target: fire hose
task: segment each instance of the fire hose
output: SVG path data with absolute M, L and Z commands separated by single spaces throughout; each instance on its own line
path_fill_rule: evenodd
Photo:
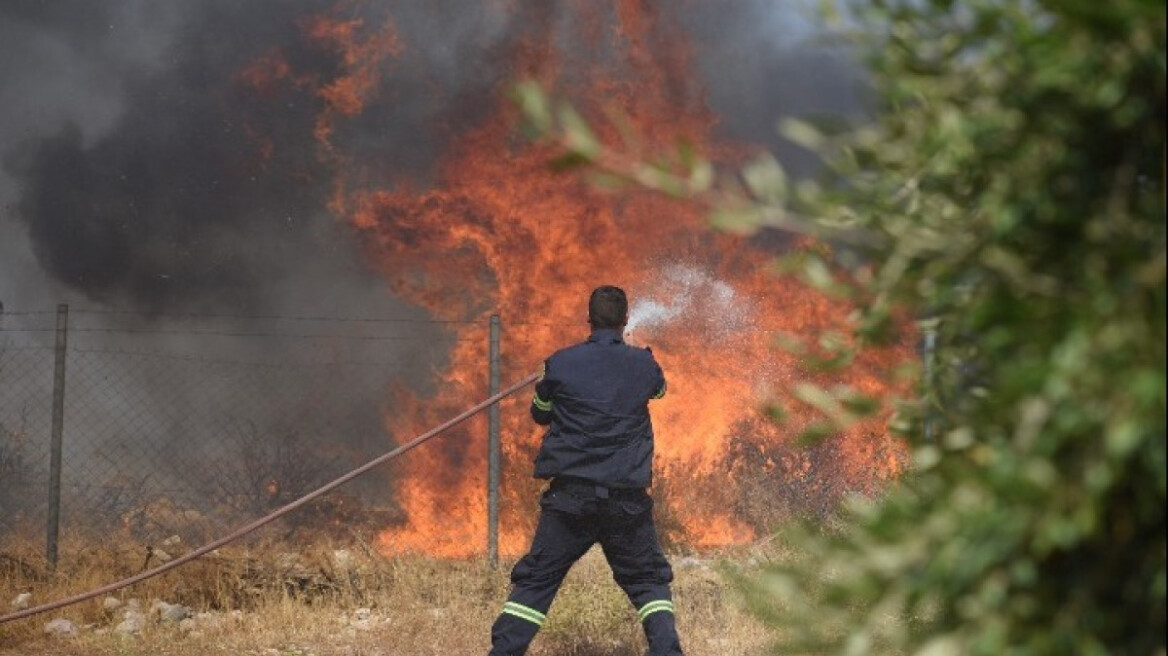
M 119 581 L 70 597 L 0 616 L 0 625 L 13 621 L 79 603 L 129 586 L 151 578 L 192 561 L 258 529 L 276 519 L 302 506 L 308 502 L 409 451 L 532 383 L 539 377 L 539 373 L 532 373 L 518 382 L 479 403 L 451 419 L 309 493 L 242 527 L 227 535 L 156 567 Z

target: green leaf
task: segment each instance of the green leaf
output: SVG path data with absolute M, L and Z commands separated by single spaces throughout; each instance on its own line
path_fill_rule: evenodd
M 826 141 L 825 137 L 819 129 L 811 123 L 797 118 L 785 117 L 779 121 L 779 133 L 790 141 L 810 151 L 818 151 L 824 147 Z
M 576 151 L 571 151 L 553 159 L 550 163 L 551 168 L 556 171 L 565 171 L 578 168 L 587 164 L 591 161 L 589 157 L 583 153 Z
M 760 222 L 759 214 L 756 208 L 750 206 L 736 207 L 728 207 L 715 209 L 712 213 L 710 219 L 711 226 L 717 229 L 737 234 L 752 234 L 758 230 Z
M 816 422 L 811 424 L 795 435 L 795 443 L 802 448 L 808 448 L 813 447 L 820 443 L 824 440 L 837 434 L 837 429 L 832 424 L 825 422 Z
M 563 104 L 559 107 L 558 114 L 559 122 L 564 135 L 565 145 L 571 150 L 587 158 L 593 158 L 600 152 L 599 144 L 588 125 L 576 110 L 571 105 Z
M 715 178 L 715 173 L 713 165 L 709 161 L 702 159 L 696 159 L 691 163 L 688 178 L 689 193 L 700 194 L 709 190 L 713 185 Z
M 804 279 L 813 287 L 822 290 L 828 290 L 835 286 L 835 279 L 833 274 L 826 264 L 823 259 L 813 254 L 809 254 L 804 258 L 802 267 Z
M 841 404 L 846 411 L 859 417 L 873 415 L 881 408 L 882 404 L 880 400 L 873 397 L 855 394 L 840 399 Z
M 1139 421 L 1134 418 L 1129 418 L 1117 422 L 1115 426 L 1111 427 L 1106 434 L 1107 451 L 1110 456 L 1120 458 L 1128 456 L 1141 444 L 1144 438 L 1142 426 Z
M 772 204 L 778 204 L 785 199 L 788 191 L 786 174 L 779 162 L 769 153 L 763 153 L 743 168 L 742 174 L 748 188 L 755 198 L 765 203 Z
M 553 120 L 549 102 L 541 86 L 536 81 L 526 80 L 515 85 L 512 90 L 512 98 L 518 105 L 520 109 L 536 132 L 541 135 L 546 134 L 551 130 Z
M 776 403 L 772 403 L 765 406 L 763 410 L 765 416 L 770 420 L 779 424 L 784 423 L 790 414 L 780 405 Z

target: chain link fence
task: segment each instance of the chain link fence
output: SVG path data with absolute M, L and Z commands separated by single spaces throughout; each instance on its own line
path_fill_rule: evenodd
M 129 313 L 87 312 L 60 308 L 58 312 L 7 312 L 0 316 L 0 534 L 52 540 L 54 528 L 109 536 L 116 531 L 150 543 L 176 534 L 189 544 L 202 543 L 281 506 L 387 451 L 393 445 L 384 421 L 391 387 L 428 373 L 451 347 L 452 334 L 433 322 L 273 317 L 184 317 L 160 319 Z M 396 512 L 385 475 L 373 472 L 297 511 L 295 530 L 391 521 Z M 60 400 L 59 488 L 54 483 L 54 393 Z

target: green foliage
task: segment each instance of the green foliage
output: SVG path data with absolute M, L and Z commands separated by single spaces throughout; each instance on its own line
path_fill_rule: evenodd
M 833 175 L 825 183 L 791 182 L 773 159 L 759 158 L 732 179 L 713 179 L 709 164 L 688 152 L 671 167 L 653 169 L 604 149 L 574 120 L 556 119 L 538 90 L 526 87 L 527 105 L 544 108 L 539 129 L 615 177 L 709 203 L 714 226 L 745 233 L 767 225 L 826 238 L 834 249 L 784 264 L 830 294 L 849 293 L 863 308 L 856 334 L 869 343 L 896 336 L 898 312 L 914 314 L 936 340 L 916 399 L 898 417 L 915 449 L 914 468 L 881 498 L 849 506 L 839 530 L 793 525 L 783 536 L 804 557 L 743 581 L 759 614 L 781 630 L 780 653 L 1029 655 L 1164 654 L 1166 606 L 1165 250 L 1165 4 L 1155 0 L 1030 0 L 857 0 L 837 15 L 868 63 L 877 104 L 871 121 L 852 130 L 827 132 L 805 122 L 785 121 L 786 136 L 823 154 Z M 873 409 L 869 400 L 807 386 L 798 390 L 804 401 L 824 411 L 823 433 Z M 847 351 L 832 348 L 824 366 L 848 363 Z M 852 269 L 846 281 L 832 272 Z
M 799 122 L 786 126 L 788 136 L 824 152 L 839 183 L 799 187 L 785 202 L 869 238 L 875 273 L 861 291 L 869 320 L 900 306 L 934 318 L 937 346 L 923 405 L 908 434 L 916 441 L 915 469 L 880 501 L 853 507 L 842 531 L 828 535 L 809 527 L 793 527 L 786 536 L 807 557 L 758 581 L 760 609 L 785 630 L 784 652 L 964 654 L 1162 654 L 1165 643 L 1165 403 L 1164 4 L 1152 2 L 877 2 L 855 8 L 850 20 L 865 27 L 856 40 L 868 59 L 881 104 L 874 122 L 844 135 L 824 135 Z M 925 419 L 937 425 L 938 440 L 925 440 Z

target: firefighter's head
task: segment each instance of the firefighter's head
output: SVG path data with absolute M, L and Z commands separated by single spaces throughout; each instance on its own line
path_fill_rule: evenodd
M 627 322 L 628 316 L 628 302 L 624 291 L 618 287 L 605 285 L 595 288 L 590 297 L 588 306 L 589 322 L 593 330 L 602 329 L 623 329 Z

